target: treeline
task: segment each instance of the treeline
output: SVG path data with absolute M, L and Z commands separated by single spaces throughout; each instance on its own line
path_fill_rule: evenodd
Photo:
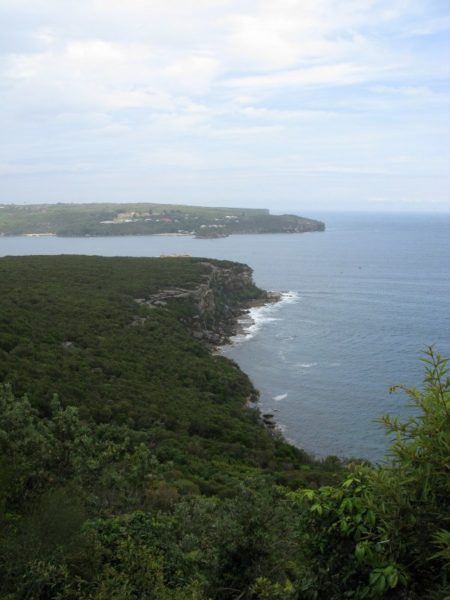
M 157 305 L 140 302 L 169 287 L 195 290 L 210 277 L 210 266 L 200 259 L 116 259 L 68 256 L 0 258 L 0 490 L 0 597 L 7 599 L 211 599 L 392 598 L 441 600 L 448 594 L 449 504 L 450 385 L 447 362 L 429 351 L 423 391 L 407 390 L 417 409 L 407 423 L 386 419 L 384 424 L 394 437 L 388 465 L 376 467 L 357 461 L 344 465 L 334 457 L 318 462 L 263 426 L 257 410 L 247 406 L 255 391 L 247 377 L 231 362 L 214 354 L 192 335 L 192 326 L 201 316 L 191 297 Z M 224 306 L 224 293 L 214 310 L 225 311 L 260 293 L 245 276 L 245 268 L 233 263 L 208 261 L 225 270 L 229 306 Z

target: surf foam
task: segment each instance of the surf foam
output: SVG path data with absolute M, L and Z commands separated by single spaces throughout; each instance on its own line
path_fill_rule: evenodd
M 270 303 L 260 306 L 250 308 L 246 314 L 238 320 L 243 331 L 232 338 L 232 343 L 240 343 L 246 340 L 253 338 L 263 325 L 272 322 L 281 320 L 281 318 L 275 316 L 282 306 L 286 304 L 292 304 L 298 301 L 300 297 L 297 292 L 293 291 L 281 292 L 281 297 L 278 302 Z

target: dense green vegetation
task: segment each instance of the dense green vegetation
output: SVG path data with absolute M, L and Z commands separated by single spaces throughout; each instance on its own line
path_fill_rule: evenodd
M 195 290 L 210 274 L 209 264 L 193 259 L 142 259 L 59 256 L 0 259 L 0 380 L 8 382 L 19 397 L 26 393 L 33 406 L 47 416 L 53 394 L 58 394 L 63 405 L 77 405 L 81 418 L 145 431 L 150 437 L 157 459 L 176 462 L 178 470 L 176 476 L 204 493 L 215 493 L 232 485 L 236 472 L 262 467 L 272 461 L 290 464 L 306 457 L 262 431 L 254 410 L 241 410 L 247 399 L 254 391 L 247 377 L 229 361 L 220 356 L 212 356 L 208 348 L 191 335 L 198 309 L 189 298 L 174 299 L 166 306 L 148 306 L 140 301 L 171 285 Z M 249 296 L 258 296 L 260 291 L 244 279 L 242 287 L 230 292 L 229 303 L 243 302 Z M 213 312 L 200 315 L 203 321 L 211 321 L 222 308 L 219 302 Z M 216 266 L 235 268 L 238 282 L 242 267 L 225 262 L 216 262 Z M 220 299 L 220 288 L 215 295 Z
M 198 599 L 291 599 L 392 598 L 441 600 L 449 595 L 448 564 L 450 559 L 449 508 L 450 385 L 448 362 L 429 351 L 423 390 L 406 390 L 416 408 L 406 424 L 385 417 L 384 423 L 394 439 L 388 464 L 378 467 L 355 461 L 344 466 L 334 457 L 318 462 L 263 425 L 256 409 L 247 406 L 256 393 L 248 379 L 233 363 L 216 354 L 196 335 L 200 330 L 225 331 L 239 304 L 264 295 L 250 281 L 248 268 L 234 263 L 183 258 L 145 259 L 61 256 L 0 258 L 0 599 Z M 176 288 L 185 292 L 161 302 L 161 291 Z
M 0 205 L 0 235 L 51 234 L 62 236 L 142 235 L 167 233 L 192 234 L 202 237 L 221 237 L 236 233 L 268 233 L 318 231 L 324 229 L 324 224 L 318 221 L 290 215 L 270 215 L 267 209 L 215 208 L 147 203 L 130 204 L 96 203 L 87 204 Z

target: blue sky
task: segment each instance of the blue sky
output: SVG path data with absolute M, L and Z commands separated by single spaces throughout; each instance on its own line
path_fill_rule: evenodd
M 0 0 L 0 93 L 1 97 L 0 202 L 154 201 L 214 205 L 255 206 L 311 214 L 325 210 L 402 211 L 450 211 L 449 129 L 450 4 L 448 0 L 53 0 Z

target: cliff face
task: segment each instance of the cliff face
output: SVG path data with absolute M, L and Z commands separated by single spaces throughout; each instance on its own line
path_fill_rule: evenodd
M 215 345 L 223 343 L 236 331 L 237 318 L 244 312 L 253 301 L 265 301 L 268 297 L 266 292 L 256 287 L 252 278 L 252 269 L 246 265 L 234 264 L 228 267 L 220 266 L 210 263 L 203 263 L 210 271 L 204 284 L 200 285 L 195 292 L 194 299 L 198 314 L 194 316 L 193 323 L 195 336 Z
M 236 331 L 238 317 L 249 307 L 253 305 L 278 300 L 277 295 L 265 292 L 255 285 L 252 278 L 252 269 L 246 265 L 227 262 L 213 262 L 201 261 L 200 263 L 205 270 L 204 281 L 200 284 L 192 288 L 180 288 L 176 287 L 161 290 L 148 299 L 137 299 L 138 302 L 154 308 L 167 306 L 168 302 L 177 302 L 189 309 L 189 316 L 183 316 L 183 321 L 188 324 L 196 338 L 200 339 L 213 346 L 225 343 Z

